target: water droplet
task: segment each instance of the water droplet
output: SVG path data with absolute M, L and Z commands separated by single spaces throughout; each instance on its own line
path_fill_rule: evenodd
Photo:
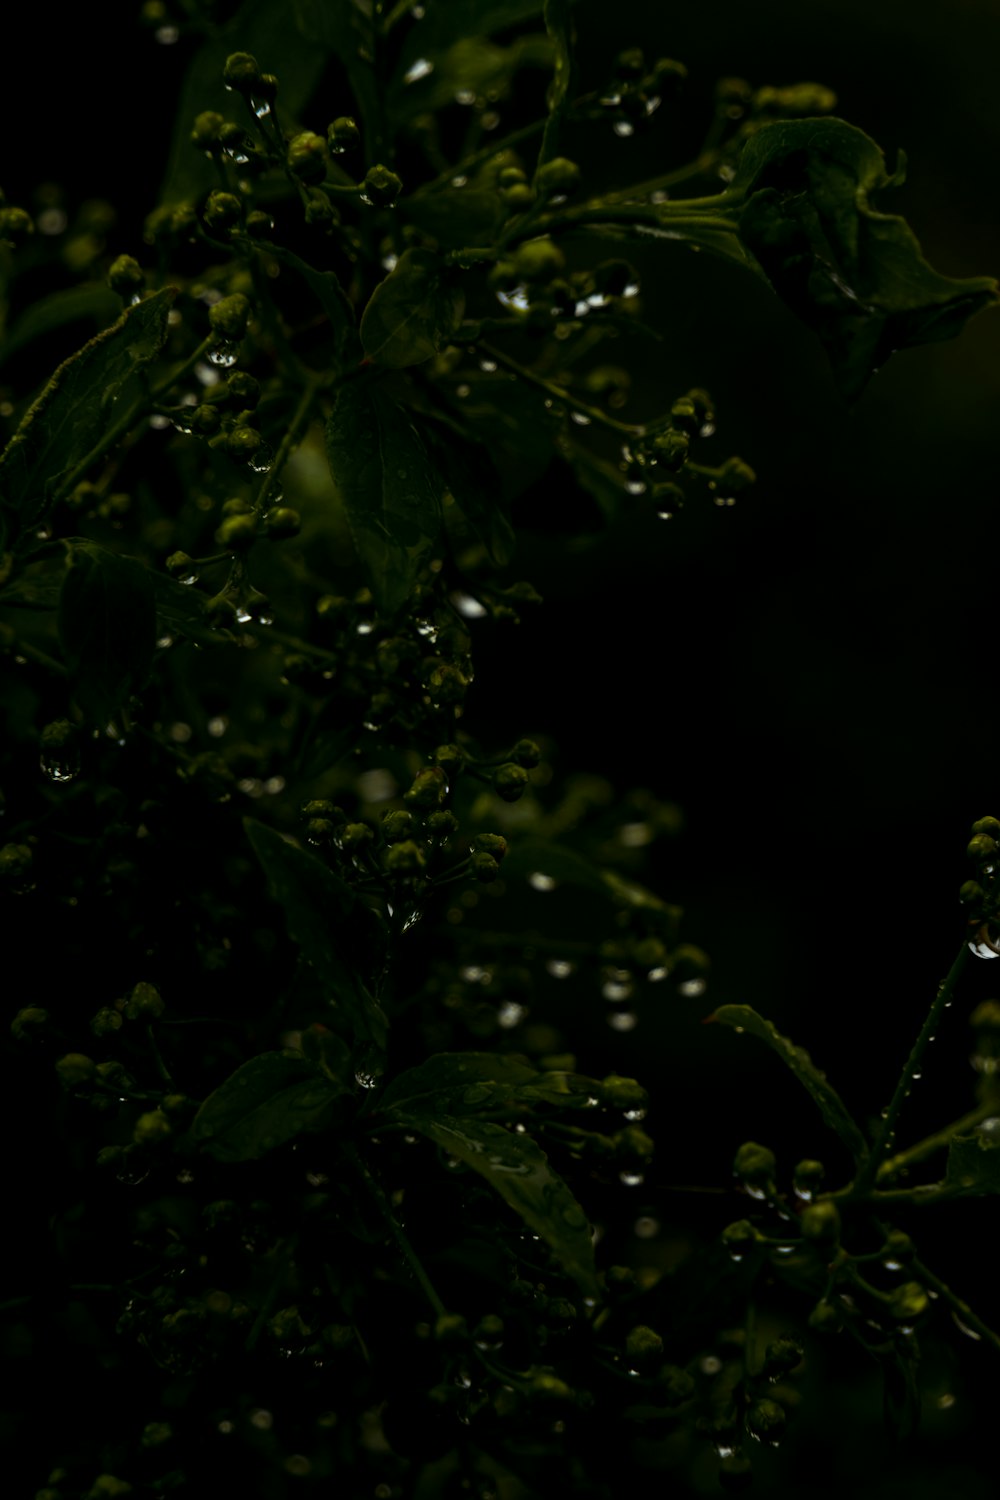
M 648 486 L 645 480 L 632 479 L 625 482 L 625 488 L 627 492 L 632 495 L 640 495 L 646 492 Z
M 647 1112 L 645 1108 L 638 1107 L 624 1112 L 624 1117 L 627 1121 L 634 1122 L 643 1120 L 646 1116 Z
M 631 137 L 634 133 L 634 126 L 630 121 L 624 120 L 618 120 L 613 123 L 613 130 L 616 135 L 621 138 Z
M 526 1007 L 513 1001 L 505 1001 L 500 1006 L 497 1013 L 498 1024 L 505 1029 L 510 1029 L 518 1025 L 526 1014 Z
M 981 936 L 977 936 L 975 939 L 969 940 L 968 947 L 971 953 L 975 956 L 982 959 L 993 959 L 999 956 L 998 950 L 994 947 Z
M 610 1013 L 607 1018 L 608 1025 L 617 1031 L 624 1032 L 630 1031 L 635 1028 L 638 1023 L 638 1019 L 634 1012 L 626 1011 L 616 1011 Z
M 409 85 L 428 75 L 433 71 L 434 65 L 428 58 L 419 58 L 409 67 L 403 75 L 403 83 Z
M 619 1180 L 625 1185 L 631 1187 L 635 1187 L 643 1184 L 644 1178 L 642 1173 L 631 1170 L 624 1170 L 619 1173 Z
M 214 367 L 227 369 L 236 364 L 238 352 L 238 345 L 224 340 L 208 352 L 207 359 Z
M 952 1311 L 952 1320 L 959 1331 L 974 1341 L 981 1341 L 981 1334 L 963 1322 L 960 1318 L 957 1313 Z
M 632 1230 L 636 1237 L 642 1239 L 653 1239 L 660 1233 L 660 1222 L 652 1216 L 642 1216 L 636 1220 Z
M 271 107 L 270 102 L 264 100 L 255 104 L 254 108 L 254 112 L 257 118 L 261 119 L 265 118 L 271 114 Z
M 528 875 L 528 881 L 532 888 L 538 891 L 548 892 L 556 888 L 557 882 L 553 876 L 540 871 L 535 871 Z
M 546 970 L 551 977 L 561 979 L 568 977 L 573 973 L 575 966 L 570 960 L 552 959 L 546 962 Z
M 497 368 L 497 363 L 493 360 L 485 357 L 480 359 L 479 364 L 480 369 L 484 372 L 489 373 L 495 372 Z
M 62 783 L 72 781 L 79 774 L 80 768 L 79 756 L 64 749 L 57 754 L 49 752 L 43 752 L 40 757 L 40 766 L 42 773 L 55 782 Z
M 157 43 L 161 45 L 173 45 L 179 40 L 180 30 L 176 25 L 166 24 L 157 28 L 154 33 L 154 38 Z
M 378 1081 L 378 1077 L 375 1073 L 360 1069 L 355 1074 L 355 1082 L 362 1089 L 369 1090 L 377 1086 Z
M 575 410 L 570 412 L 570 418 L 572 422 L 579 426 L 589 426 L 591 423 L 591 418 L 583 413 Z

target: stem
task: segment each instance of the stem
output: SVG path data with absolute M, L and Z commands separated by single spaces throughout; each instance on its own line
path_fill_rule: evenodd
M 436 1291 L 405 1233 L 393 1214 L 385 1195 L 354 1147 L 348 1147 L 347 1152 L 348 1159 L 361 1179 L 371 1199 L 387 1226 L 400 1251 L 438 1317 L 445 1315 L 446 1307 Z
M 885 1160 L 878 1169 L 877 1182 L 893 1177 L 900 1171 L 925 1159 L 936 1151 L 949 1146 L 954 1137 L 981 1124 L 984 1120 L 1000 1114 L 1000 1100 L 993 1099 L 903 1151 Z
M 919 1260 L 914 1259 L 912 1265 L 917 1277 L 930 1289 L 936 1291 L 939 1295 L 961 1319 L 961 1321 L 976 1333 L 996 1351 L 1000 1353 L 1000 1336 L 977 1316 L 968 1304 L 957 1295 Z
M 468 176 L 495 155 L 500 155 L 515 145 L 529 139 L 544 129 L 544 120 L 538 120 L 530 124 L 513 131 L 499 140 L 491 142 L 457 163 L 432 180 L 421 189 L 422 193 L 447 188 L 453 185 L 453 179 L 457 176 Z
M 582 401 L 563 388 L 534 373 L 491 345 L 480 343 L 479 347 L 488 358 L 502 365 L 520 378 L 542 389 L 553 398 L 584 414 L 591 421 L 632 438 L 642 436 L 645 429 L 620 422 L 609 416 L 605 412 Z
M 855 1189 L 857 1196 L 867 1193 L 871 1188 L 892 1144 L 898 1118 L 914 1074 L 920 1071 L 920 1063 L 930 1039 L 936 1032 L 944 1010 L 949 1004 L 970 956 L 967 944 L 963 941 L 946 977 L 940 986 L 904 1067 L 889 1105 L 884 1115 L 869 1157 L 859 1173 Z
M 275 482 L 298 439 L 301 429 L 307 425 L 315 401 L 323 381 L 314 379 L 308 382 L 293 416 L 279 446 L 278 452 L 263 479 L 253 507 L 258 514 L 263 514 L 268 497 Z
M 58 676 L 66 678 L 69 674 L 67 668 L 61 663 L 30 643 L 18 640 L 11 649 L 11 654 L 15 657 L 20 656 Z
M 172 1076 L 163 1059 L 154 1035 L 153 1025 L 150 1021 L 146 1026 L 146 1036 L 153 1055 L 155 1066 L 163 1082 L 169 1085 L 173 1083 Z

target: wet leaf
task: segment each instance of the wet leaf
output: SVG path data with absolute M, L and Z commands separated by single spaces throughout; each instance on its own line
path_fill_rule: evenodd
M 362 315 L 360 330 L 362 345 L 368 358 L 387 368 L 400 369 L 423 362 L 441 349 L 460 327 L 465 307 L 465 295 L 460 283 L 461 273 L 445 266 L 439 255 L 427 249 L 411 248 L 403 252 L 392 271 L 376 288 Z
M 241 1066 L 205 1100 L 192 1121 L 191 1134 L 217 1161 L 232 1162 L 256 1158 L 306 1132 L 323 1129 L 332 1119 L 335 1102 L 347 1092 L 345 1086 L 319 1071 L 312 1062 L 277 1052 L 261 1054 Z
M 559 128 L 571 99 L 574 69 L 573 44 L 574 40 L 570 0 L 544 0 L 544 16 L 546 29 L 553 46 L 553 78 L 547 93 L 549 116 L 546 122 L 540 160 L 547 161 L 556 155 Z
M 419 423 L 427 449 L 459 510 L 498 566 L 506 566 L 514 556 L 516 540 L 508 505 L 495 461 L 487 445 L 465 435 L 453 423 L 432 417 L 423 417 Z
M 465 246 L 487 246 L 492 245 L 506 216 L 506 210 L 498 191 L 469 186 L 427 190 L 402 198 L 399 209 L 407 220 L 444 249 L 453 249 Z
M 296 271 L 313 293 L 329 320 L 337 353 L 342 359 L 360 350 L 353 308 L 335 272 L 319 270 L 282 245 L 267 243 L 267 254 Z
M 332 478 L 340 493 L 356 550 L 381 615 L 391 616 L 407 601 L 421 568 L 431 559 L 440 533 L 443 482 L 432 465 L 420 437 L 407 414 L 385 392 L 353 381 L 340 386 L 326 432 L 327 450 Z
M 816 1103 L 825 1122 L 841 1139 L 858 1163 L 868 1155 L 867 1143 L 837 1092 L 813 1063 L 808 1053 L 779 1033 L 772 1023 L 761 1016 L 751 1007 L 743 1005 L 723 1005 L 705 1019 L 724 1024 L 757 1037 L 771 1047 L 796 1076 Z
M 36 526 L 46 515 L 60 483 L 80 464 L 118 415 L 117 402 L 132 375 L 157 356 L 166 339 L 168 313 L 177 289 L 167 286 L 126 311 L 114 322 L 61 364 L 23 418 L 0 456 L 0 497 L 5 508 L 18 512 L 22 529 Z
M 102 728 L 128 706 L 128 698 L 144 685 L 153 661 L 156 642 L 156 607 L 152 575 L 138 560 L 112 553 L 92 543 L 79 543 L 71 548 L 58 604 L 57 627 L 62 653 L 72 676 L 75 696 L 88 720 Z
M 16 354 L 36 341 L 79 324 L 90 324 L 96 334 L 121 314 L 121 298 L 104 284 L 88 284 L 57 291 L 29 305 L 5 333 L 0 348 L 0 366 L 6 365 Z
M 725 197 L 744 199 L 738 233 L 768 281 L 793 311 L 816 331 L 826 347 L 837 382 L 847 396 L 856 396 L 887 357 L 902 347 L 954 337 L 975 312 L 998 301 L 998 285 L 991 277 L 956 279 L 938 274 L 924 260 L 917 240 L 904 218 L 876 209 L 874 199 L 900 183 L 901 171 L 889 176 L 881 150 L 866 134 L 836 118 L 771 123 L 752 135 L 741 156 L 736 177 Z
M 542 1102 L 562 1108 L 587 1107 L 586 1099 L 599 1096 L 601 1086 L 596 1080 L 569 1072 L 540 1071 L 521 1057 L 469 1052 L 436 1054 L 393 1079 L 378 1102 L 380 1111 L 401 1112 L 419 1108 L 432 1114 L 461 1116 L 510 1107 L 514 1112 Z
M 150 572 L 150 578 L 155 599 L 158 636 L 190 630 L 206 630 L 205 606 L 206 594 L 191 586 L 186 586 L 162 572 Z
M 590 1228 L 584 1210 L 550 1165 L 543 1151 L 530 1136 L 516 1134 L 490 1121 L 437 1115 L 418 1109 L 397 1111 L 398 1118 L 482 1175 L 536 1234 L 542 1238 L 586 1295 L 599 1296 Z
M 353 1029 L 356 1042 L 365 1042 L 380 1051 L 385 1047 L 387 1019 L 368 987 L 378 964 L 383 935 L 377 918 L 351 887 L 317 857 L 295 845 L 265 825 L 245 817 L 243 825 L 267 877 L 272 896 L 283 907 L 288 931 L 329 991 L 330 1002 L 345 1013 Z
M 990 1140 L 979 1131 L 967 1135 L 954 1137 L 949 1147 L 946 1172 L 946 1182 L 949 1186 L 958 1187 L 971 1195 L 982 1195 L 1000 1193 L 1000 1145 Z

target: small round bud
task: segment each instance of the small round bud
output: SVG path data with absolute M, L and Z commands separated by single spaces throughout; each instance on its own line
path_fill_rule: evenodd
M 486 853 L 474 853 L 470 859 L 470 870 L 475 879 L 482 883 L 493 883 L 499 875 L 499 864 L 493 856 Z
M 722 465 L 718 481 L 719 491 L 732 493 L 742 490 L 756 482 L 756 475 L 754 470 L 740 458 L 732 457 Z
M 221 423 L 221 418 L 216 406 L 202 403 L 193 410 L 190 418 L 192 430 L 201 435 L 210 436 L 219 430 Z
M 274 228 L 274 222 L 270 214 L 261 210 L 254 210 L 247 215 L 245 228 L 248 235 L 257 239 L 267 239 Z
M 109 1473 L 103 1473 L 96 1478 L 88 1494 L 87 1500 L 110 1500 L 114 1497 L 120 1498 L 132 1494 L 133 1488 L 129 1482 Z
M 839 1332 L 843 1325 L 843 1320 L 841 1314 L 833 1303 L 823 1299 L 814 1306 L 808 1318 L 808 1326 L 815 1331 L 820 1333 Z
M 466 1320 L 462 1315 L 445 1313 L 438 1317 L 434 1326 L 434 1336 L 437 1341 L 447 1345 L 461 1345 L 466 1343 L 468 1339 L 468 1332 Z
M 0 207 L 0 241 L 4 241 L 15 247 L 19 245 L 34 232 L 34 223 L 30 215 L 22 208 L 12 206 L 10 207 Z
M 750 1221 L 744 1219 L 730 1224 L 724 1228 L 721 1234 L 722 1242 L 730 1252 L 740 1255 L 756 1245 L 761 1236 Z
M 261 82 L 261 73 L 256 57 L 246 52 L 235 52 L 228 56 L 223 68 L 223 80 L 227 88 L 245 94 L 249 94 L 258 90 Z
M 504 801 L 511 802 L 519 800 L 528 785 L 529 779 L 528 773 L 523 767 L 512 762 L 507 762 L 498 767 L 493 774 L 493 788 Z
M 631 1365 L 641 1370 L 657 1365 L 662 1360 L 663 1350 L 663 1339 L 657 1332 L 645 1325 L 638 1325 L 630 1331 L 626 1339 L 626 1355 Z
M 216 190 L 210 193 L 203 209 L 203 219 L 209 228 L 215 230 L 230 229 L 239 224 L 242 214 L 242 202 L 236 195 L 229 192 Z M 210 311 L 210 321 L 212 312 L 222 304 L 218 303 Z
M 397 174 L 381 164 L 376 164 L 367 171 L 362 187 L 362 198 L 372 206 L 379 208 L 391 207 L 396 201 L 403 189 L 403 182 Z
M 839 1211 L 835 1203 L 828 1199 L 805 1206 L 800 1217 L 800 1232 L 805 1240 L 817 1243 L 833 1243 L 838 1239 L 841 1225 Z
M 547 1401 L 571 1402 L 574 1397 L 573 1389 L 564 1381 L 553 1375 L 546 1373 L 539 1373 L 532 1378 L 529 1393 L 533 1398 Z
M 311 844 L 327 844 L 332 840 L 336 832 L 336 825 L 327 818 L 311 818 L 306 825 L 306 834 Z
M 227 499 L 222 506 L 222 515 L 226 517 L 253 514 L 253 507 L 250 501 L 244 497 L 237 496 Z
M 361 141 L 361 134 L 355 119 L 349 116 L 339 116 L 328 125 L 327 136 L 329 148 L 335 154 L 340 154 L 358 147 Z
M 974 905 L 983 900 L 985 893 L 981 884 L 973 880 L 968 880 L 961 885 L 959 892 L 959 902 L 964 905 Z
M 253 544 L 257 530 L 257 518 L 252 514 L 241 514 L 228 517 L 215 532 L 215 539 L 218 544 L 231 551 L 236 552 L 246 551 Z
M 241 294 L 237 293 L 223 298 L 211 307 L 208 314 L 210 326 L 213 331 L 226 339 L 239 340 L 245 336 L 250 313 L 250 304 L 247 298 Z M 229 389 L 233 389 L 231 377 Z
M 773 1400 L 763 1399 L 755 1402 L 747 1414 L 746 1425 L 751 1434 L 760 1440 L 773 1442 L 780 1438 L 787 1424 L 787 1417 L 784 1408 Z
M 535 178 L 535 185 L 538 191 L 547 194 L 570 194 L 580 185 L 581 172 L 577 163 L 565 157 L 556 157 L 544 164 L 538 171 Z
M 404 794 L 404 800 L 408 805 L 428 809 L 441 805 L 447 793 L 447 779 L 445 771 L 440 766 L 429 766 L 418 772 L 410 787 Z
M 339 216 L 333 204 L 327 194 L 317 187 L 313 187 L 309 193 L 308 201 L 305 206 L 305 218 L 307 224 L 324 227 L 339 223 Z
M 685 431 L 669 430 L 657 435 L 653 440 L 653 449 L 657 463 L 676 474 L 683 466 L 687 459 L 691 440 Z
M 158 1019 L 165 1011 L 165 1004 L 157 989 L 153 985 L 146 982 L 139 982 L 134 987 L 126 1003 L 125 1014 L 131 1020 L 139 1019 L 149 1021 Z
M 268 511 L 263 518 L 264 533 L 269 539 L 278 540 L 290 539 L 298 535 L 301 530 L 301 518 L 298 511 L 288 507 L 281 506 Z
M 915 1249 L 911 1237 L 903 1231 L 897 1230 L 892 1230 L 887 1233 L 883 1250 L 886 1261 L 892 1261 L 900 1265 L 904 1264 L 912 1260 L 915 1253 Z
M 45 1009 L 38 1007 L 25 1007 L 18 1012 L 11 1024 L 11 1033 L 15 1040 L 23 1042 L 33 1042 L 42 1038 L 48 1019 L 48 1013 Z
M 413 875 L 418 873 L 426 866 L 426 856 L 418 843 L 413 840 L 404 840 L 393 845 L 386 854 L 385 863 L 387 870 L 397 875 Z
M 68 1053 L 56 1061 L 55 1068 L 60 1080 L 65 1087 L 75 1087 L 83 1084 L 91 1080 L 95 1071 L 95 1064 L 93 1059 L 86 1055 L 75 1053 Z
M 515 745 L 510 754 L 510 759 L 518 765 L 527 769 L 533 769 L 538 766 L 541 760 L 541 750 L 535 742 L 527 739 L 521 739 Z
M 503 167 L 498 174 L 497 183 L 502 188 L 507 188 L 527 182 L 526 174 L 522 168 L 513 165 Z
M 224 445 L 227 454 L 238 461 L 249 461 L 258 451 L 263 443 L 260 433 L 248 425 L 236 425 L 226 434 Z
M 133 1141 L 139 1145 L 155 1144 L 172 1135 L 172 1125 L 166 1114 L 160 1108 L 143 1114 L 136 1120 L 133 1132 Z
M 803 1346 L 799 1341 L 785 1334 L 766 1346 L 764 1359 L 763 1372 L 768 1377 L 775 1378 L 790 1373 L 801 1364 L 803 1356 Z
M 91 1032 L 95 1037 L 100 1038 L 113 1034 L 120 1030 L 123 1024 L 123 1017 L 121 1012 L 111 1007 L 105 1007 L 100 1010 L 91 1018 L 90 1025 Z
M 341 832 L 340 837 L 342 845 L 345 849 L 359 849 L 371 842 L 374 837 L 373 831 L 367 823 L 354 822 L 346 824 Z
M 459 826 L 459 822 L 456 816 L 448 809 L 437 809 L 428 814 L 425 825 L 427 831 L 439 837 L 445 837 L 456 832 Z
M 0 879 L 15 881 L 24 877 L 33 862 L 33 853 L 30 845 L 9 843 L 0 848 Z
M 223 116 L 215 111 L 208 110 L 200 113 L 195 117 L 190 138 L 192 145 L 212 154 L 216 154 L 221 148 L 220 133 L 226 122 Z
M 822 1163 L 813 1159 L 804 1159 L 795 1166 L 793 1173 L 793 1184 L 796 1192 L 803 1197 L 812 1197 L 821 1185 L 825 1176 L 825 1169 Z
M 536 195 L 534 190 L 526 181 L 522 182 L 518 181 L 500 191 L 508 209 L 514 213 L 524 212 L 534 204 Z
M 497 1348 L 503 1337 L 504 1331 L 504 1323 L 502 1318 L 495 1314 L 486 1314 L 479 1322 L 473 1331 L 473 1336 L 477 1343 Z
M 980 833 L 973 836 L 967 847 L 967 854 L 970 859 L 981 864 L 989 862 L 995 858 L 998 847 L 998 841 L 989 835 Z
M 600 1093 L 602 1102 L 614 1108 L 624 1110 L 647 1109 L 649 1100 L 648 1092 L 635 1080 L 611 1073 L 601 1082 Z
M 328 158 L 327 146 L 322 137 L 312 131 L 303 131 L 292 138 L 288 145 L 286 158 L 289 171 L 303 182 L 315 184 L 323 181 L 326 175 Z
M 392 844 L 410 837 L 416 823 L 414 815 L 406 809 L 397 809 L 384 813 L 381 825 L 381 832 L 386 842 Z
M 461 669 L 452 663 L 431 660 L 425 667 L 424 682 L 436 703 L 451 704 L 461 702 L 468 688 L 470 679 Z
M 927 1292 L 919 1282 L 909 1281 L 898 1286 L 890 1293 L 889 1310 L 892 1317 L 903 1324 L 915 1321 L 926 1309 L 929 1304 Z
M 772 1150 L 753 1141 L 742 1144 L 734 1158 L 733 1172 L 747 1186 L 768 1187 L 773 1184 L 776 1171 L 776 1159 Z
M 437 747 L 433 756 L 434 762 L 450 774 L 453 775 L 464 767 L 466 760 L 465 752 L 456 744 L 444 744 Z
M 651 1161 L 655 1153 L 655 1144 L 649 1135 L 638 1126 L 628 1125 L 612 1137 L 618 1159 L 628 1165 L 644 1166 Z
M 145 284 L 144 273 L 136 260 L 130 255 L 121 255 L 112 262 L 108 274 L 108 282 L 112 290 L 127 299 L 141 293 Z
M 993 817 L 984 817 L 976 821 L 972 826 L 971 831 L 973 835 L 987 835 L 1000 841 L 1000 820 Z
M 471 842 L 471 853 L 484 853 L 489 855 L 499 862 L 503 859 L 507 851 L 507 842 L 503 836 L 493 833 L 482 833 L 474 836 Z
M 565 257 L 561 249 L 549 238 L 543 237 L 533 240 L 529 240 L 518 246 L 513 256 L 514 264 L 519 276 L 524 280 L 530 282 L 546 282 L 558 275 L 565 267 Z

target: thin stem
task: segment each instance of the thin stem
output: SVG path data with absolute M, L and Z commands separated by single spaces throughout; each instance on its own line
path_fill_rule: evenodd
M 396 1244 L 438 1317 L 445 1315 L 446 1307 L 437 1292 L 405 1233 L 395 1217 L 384 1193 L 355 1149 L 351 1147 L 347 1151 L 347 1156 L 388 1228 Z
M 949 1146 L 955 1136 L 974 1128 L 985 1120 L 1000 1114 L 1000 1099 L 993 1099 L 979 1106 L 962 1117 L 903 1151 L 883 1161 L 877 1172 L 877 1181 L 887 1180 L 902 1170 L 925 1159 L 938 1150 Z
M 995 1351 L 1000 1352 L 1000 1336 L 981 1319 L 964 1300 L 960 1298 L 925 1265 L 919 1259 L 913 1259 L 912 1266 L 915 1274 L 924 1285 L 938 1294 L 960 1318 L 961 1322 L 988 1343 Z
M 21 656 L 26 660 L 44 668 L 55 675 L 66 678 L 69 674 L 67 668 L 60 662 L 32 644 L 18 639 L 13 645 L 11 653 L 14 657 Z
M 152 1022 L 146 1024 L 146 1034 L 157 1071 L 163 1082 L 169 1085 L 173 1084 L 173 1078 L 164 1061 L 155 1038 Z
M 308 424 L 312 409 L 320 389 L 324 382 L 320 380 L 309 380 L 272 463 L 264 476 L 254 504 L 255 512 L 263 514 L 268 497 L 304 426 Z
M 479 347 L 488 358 L 502 365 L 520 378 L 543 390 L 553 398 L 587 416 L 588 420 L 633 438 L 643 435 L 644 429 L 620 422 L 609 416 L 603 411 L 584 402 L 563 388 L 534 373 L 491 345 L 480 343 Z
M 899 1115 L 915 1074 L 919 1073 L 921 1061 L 931 1038 L 936 1032 L 944 1011 L 950 1003 L 970 956 L 967 943 L 963 941 L 945 979 L 940 986 L 911 1050 L 879 1129 L 869 1157 L 859 1173 L 856 1185 L 856 1195 L 862 1195 L 869 1191 L 891 1147 Z
M 544 120 L 538 120 L 528 125 L 518 128 L 500 139 L 489 143 L 440 174 L 421 189 L 422 193 L 448 188 L 453 185 L 453 179 L 457 176 L 468 176 L 492 157 L 501 154 L 537 134 L 544 129 Z
M 337 664 L 341 660 L 336 654 L 273 627 L 260 625 L 254 623 L 251 632 L 261 640 L 283 646 L 292 651 Z

